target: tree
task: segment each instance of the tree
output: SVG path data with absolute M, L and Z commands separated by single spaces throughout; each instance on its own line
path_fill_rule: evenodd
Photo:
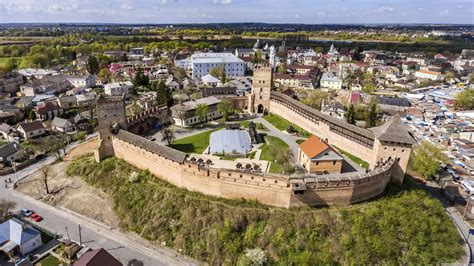
M 371 74 L 367 72 L 364 76 L 364 84 L 363 91 L 366 93 L 371 93 L 375 91 L 375 87 L 373 79 L 374 79 L 374 76 Z
M 263 62 L 262 57 L 262 55 L 260 51 L 256 51 L 254 55 L 253 54 L 252 63 L 254 64 L 258 64 L 262 62 Z
M 463 91 L 459 92 L 455 94 L 455 107 L 458 109 L 467 110 L 465 109 L 470 109 L 474 108 L 474 89 L 466 89 Z
M 350 105 L 346 113 L 345 112 L 345 116 L 347 123 L 349 123 L 355 125 L 356 121 L 355 116 L 356 116 L 355 109 L 353 104 L 350 104 Z
M 170 128 L 168 127 L 164 127 L 162 131 L 162 141 L 167 141 L 168 145 L 172 144 L 171 143 L 175 138 L 174 131 Z
M 163 80 L 159 81 L 161 82 L 156 82 L 152 84 L 152 89 L 157 93 L 156 100 L 157 105 L 161 105 L 165 104 L 169 107 L 173 106 L 174 101 L 172 95 L 172 91 L 168 88 Z
M 36 113 L 32 110 L 30 110 L 28 114 L 28 119 L 31 121 L 36 120 Z
M 99 62 L 95 56 L 94 55 L 90 55 L 88 58 L 87 63 L 87 69 L 89 73 L 94 74 L 98 74 L 100 70 L 99 66 Z
M 329 95 L 328 93 L 320 90 L 314 90 L 308 92 L 307 97 L 301 100 L 303 103 L 315 109 L 320 110 L 324 101 L 328 99 Z
M 221 70 L 220 76 L 220 80 L 222 84 L 225 84 L 227 80 L 226 73 L 224 65 Z
M 135 75 L 132 81 L 135 87 L 148 87 L 149 83 L 150 83 L 149 78 L 148 76 L 144 74 L 143 70 L 139 67 L 138 67 L 135 73 Z
M 366 127 L 368 128 L 377 126 L 378 118 L 377 101 L 375 97 L 372 97 L 368 107 L 368 112 L 366 112 Z
M 179 119 L 181 123 L 180 127 L 181 126 L 184 126 L 184 121 L 187 117 L 187 107 L 181 103 L 173 107 L 173 111 Z
M 100 70 L 99 77 L 100 77 L 107 81 L 108 82 L 110 82 L 111 78 L 111 73 L 108 68 L 104 68 Z
M 49 171 L 50 171 L 49 166 L 46 166 L 40 169 L 41 173 L 40 179 L 39 180 L 41 183 L 44 189 L 46 194 L 50 194 L 49 185 L 50 174 Z
M 281 74 L 286 74 L 287 72 L 287 65 L 285 64 L 280 64 L 278 67 L 278 73 Z
M 8 201 L 4 199 L 1 199 L 0 202 L 0 223 L 1 223 L 7 220 L 11 217 L 13 209 L 14 209 L 16 205 L 14 202 Z
M 196 114 L 201 122 L 207 122 L 207 117 L 209 110 L 209 109 L 208 105 L 202 104 L 198 104 L 196 107 Z
M 220 114 L 222 114 L 225 121 L 228 121 L 230 115 L 233 114 L 234 110 L 231 100 L 227 99 L 225 99 L 217 105 L 217 109 Z
M 219 68 L 215 67 L 215 68 L 210 69 L 209 74 L 214 77 L 217 78 L 219 78 L 220 74 L 220 72 Z
M 441 164 L 446 164 L 450 161 L 446 154 L 443 153 L 442 150 L 430 142 L 424 141 L 418 146 L 413 150 L 413 154 L 411 162 L 412 167 L 414 171 L 426 178 L 435 176 L 440 168 Z

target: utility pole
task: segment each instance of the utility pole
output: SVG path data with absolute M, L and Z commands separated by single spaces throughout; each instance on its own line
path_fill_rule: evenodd
M 80 223 L 78 226 L 79 234 L 79 240 L 81 247 L 82 245 L 82 238 L 81 231 L 82 227 L 81 229 Z

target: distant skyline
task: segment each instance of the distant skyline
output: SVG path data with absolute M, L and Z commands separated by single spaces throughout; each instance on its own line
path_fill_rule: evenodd
M 388 0 L 384 1 L 364 0 L 215 0 L 85 0 L 78 1 L 65 0 L 0 0 L 0 23 L 142 23 L 208 23 L 251 22 L 284 23 L 325 24 L 338 23 L 405 23 L 474 24 L 474 1 L 458 0 Z

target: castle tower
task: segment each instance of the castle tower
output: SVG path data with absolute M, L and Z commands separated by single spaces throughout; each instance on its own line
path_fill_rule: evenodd
M 96 161 L 99 162 L 107 157 L 114 156 L 114 151 L 112 141 L 112 135 L 120 129 L 127 129 L 127 122 L 124 97 L 122 96 L 108 96 L 100 95 L 96 101 L 96 112 L 98 120 L 98 124 L 99 144 L 94 153 Z
M 252 91 L 249 95 L 249 99 L 248 110 L 251 113 L 262 113 L 270 109 L 270 94 L 273 87 L 273 78 L 272 67 L 266 64 L 264 65 L 255 65 L 254 68 L 253 80 L 252 87 Z

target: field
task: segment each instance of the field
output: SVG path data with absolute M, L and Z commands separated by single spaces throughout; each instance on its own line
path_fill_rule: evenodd
M 262 151 L 260 159 L 263 160 L 269 161 L 271 162 L 270 169 L 270 173 L 274 173 L 281 174 L 283 173 L 283 166 L 280 164 L 276 162 L 276 157 L 277 153 L 288 149 L 290 147 L 284 141 L 276 137 L 272 136 L 266 136 L 265 139 L 265 144 L 261 146 Z
M 263 117 L 266 120 L 278 129 L 282 131 L 286 131 L 290 125 L 292 126 L 294 130 L 299 134 L 297 135 L 309 137 L 310 135 L 311 134 L 300 127 L 277 115 L 273 114 L 270 114 Z
M 49 255 L 47 256 L 39 261 L 40 262 L 35 265 L 42 266 L 56 266 L 60 265 L 59 260 L 55 257 L 51 255 Z
M 188 137 L 173 141 L 170 147 L 187 153 L 195 153 L 199 154 L 203 153 L 205 149 L 209 146 L 209 142 L 210 134 L 221 129 L 214 129 Z
M 244 200 L 236 201 L 207 196 L 176 187 L 153 176 L 147 171 L 141 171 L 116 158 L 109 158 L 97 164 L 92 157 L 84 157 L 71 163 L 66 174 L 80 177 L 89 184 L 103 190 L 113 199 L 113 207 L 119 219 L 122 230 L 134 232 L 158 245 L 163 244 L 211 265 L 244 263 L 249 259 L 245 254 L 247 249 L 256 250 L 263 253 L 270 265 L 327 265 L 331 264 L 356 265 L 420 265 L 458 262 L 463 255 L 462 240 L 440 202 L 432 198 L 408 180 L 403 188 L 391 186 L 383 196 L 374 201 L 349 207 L 287 209 L 275 208 Z M 133 171 L 139 172 L 139 179 L 132 183 L 127 179 Z

